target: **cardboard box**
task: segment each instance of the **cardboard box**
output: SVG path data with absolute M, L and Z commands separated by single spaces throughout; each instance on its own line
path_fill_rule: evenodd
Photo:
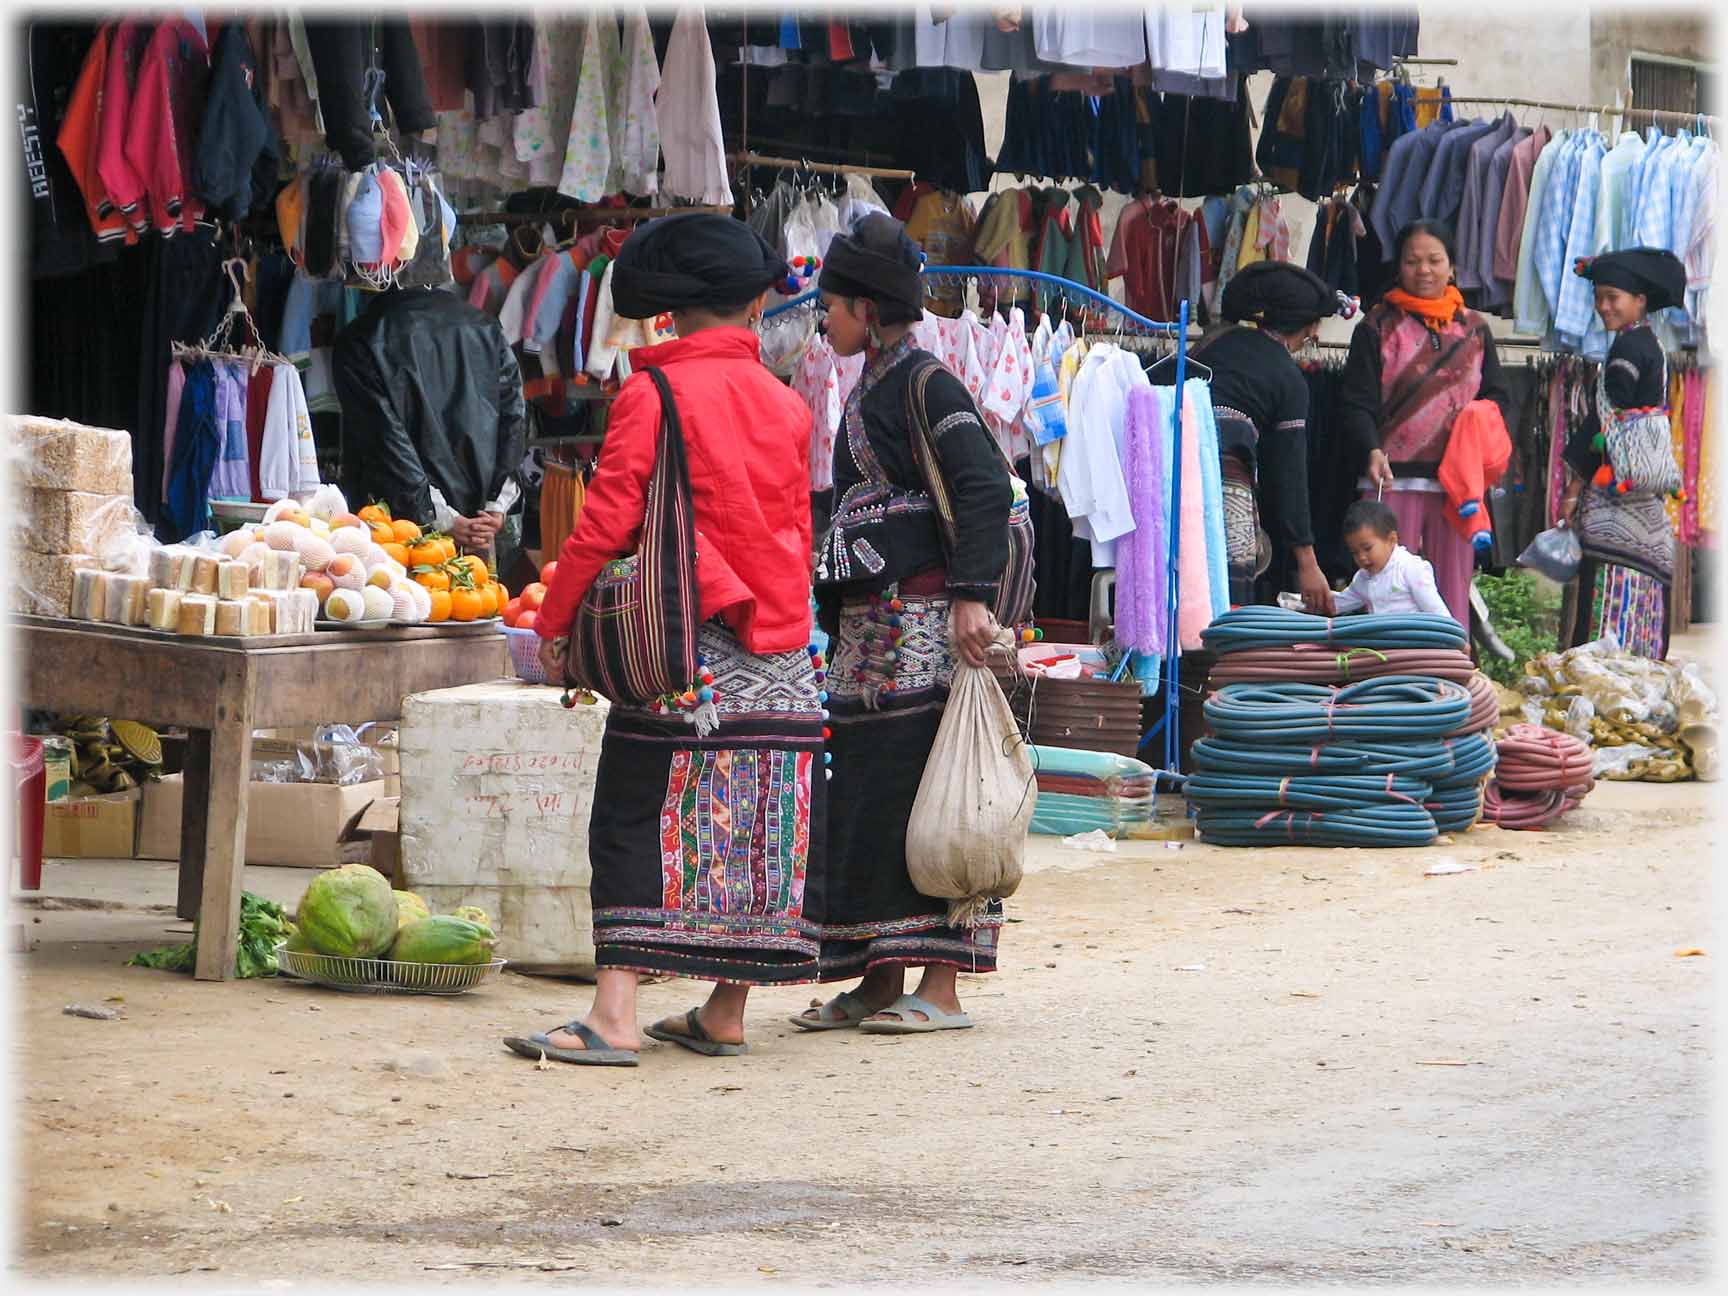
M 46 805 L 43 848 L 44 858 L 73 859 L 129 859 L 135 856 L 141 791 L 133 789 L 124 792 L 55 802 Z
M 312 749 L 330 749 L 333 745 L 314 741 L 315 727 L 281 729 L 263 729 L 254 731 L 253 761 L 259 763 L 293 758 L 302 745 Z M 399 773 L 400 765 L 397 747 L 397 726 L 392 722 L 371 724 L 361 735 L 361 741 L 376 752 L 386 785 L 386 796 L 397 796 L 400 792 Z
M 370 804 L 385 795 L 383 779 L 344 787 L 322 784 L 283 784 L 254 782 L 250 784 L 245 854 L 247 864 L 330 869 L 343 863 L 342 833 L 352 819 Z M 181 774 L 147 785 L 137 857 L 147 859 L 179 860 L 184 780 Z

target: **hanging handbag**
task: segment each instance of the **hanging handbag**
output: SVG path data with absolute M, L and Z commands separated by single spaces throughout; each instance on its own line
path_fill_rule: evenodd
M 567 684 L 602 694 L 615 703 L 640 706 L 687 693 L 698 674 L 697 641 L 699 614 L 693 505 L 681 425 L 671 389 L 661 369 L 648 366 L 645 371 L 659 390 L 661 410 L 657 456 L 647 487 L 645 513 L 637 552 L 604 564 L 578 608 L 570 632 L 566 664 Z
M 1621 410 L 1611 406 L 1606 392 L 1604 363 L 1598 370 L 1597 403 L 1608 463 L 1617 482 L 1628 483 L 1628 492 L 1663 497 L 1681 490 L 1682 476 L 1673 452 L 1671 425 L 1666 407 Z M 1664 391 L 1666 387 L 1666 367 L 1664 363 Z
M 1013 492 L 1007 523 L 1008 556 L 991 610 L 998 624 L 1012 629 L 1031 622 L 1035 587 L 1034 537 L 1026 488 L 993 435 L 990 439 L 1003 462 Z M 912 445 L 938 520 L 946 550 L 952 555 L 957 543 L 957 527 L 947 485 L 944 481 L 925 403 L 925 391 L 930 377 L 944 367 L 934 360 L 921 366 L 913 375 L 908 388 L 908 422 L 913 432 Z

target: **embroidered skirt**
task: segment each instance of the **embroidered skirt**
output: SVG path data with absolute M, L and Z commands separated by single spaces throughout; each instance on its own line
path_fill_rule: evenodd
M 1634 655 L 1657 660 L 1666 660 L 1669 638 L 1666 585 L 1654 576 L 1627 566 L 1586 559 L 1579 570 L 1577 593 L 1580 606 L 1572 641 L 1574 647 L 1612 634 L 1623 648 Z
M 1244 605 L 1252 602 L 1254 582 L 1270 565 L 1271 555 L 1269 537 L 1260 524 L 1256 486 L 1250 471 L 1236 454 L 1222 455 L 1222 497 L 1230 598 L 1233 604 Z
M 682 715 L 661 716 L 636 708 L 613 706 L 604 735 L 590 826 L 594 936 L 599 966 L 755 985 L 808 982 L 817 979 L 826 834 L 821 703 L 809 652 L 750 655 L 728 628 L 711 621 L 700 630 L 699 649 L 713 676 L 720 725 L 704 739 Z
M 849 600 L 842 607 L 827 674 L 832 779 L 828 783 L 828 850 L 820 970 L 821 981 L 856 978 L 876 966 L 944 964 L 979 973 L 994 971 L 1003 910 L 996 901 L 977 927 L 955 929 L 945 921 L 949 902 L 920 895 L 910 883 L 905 858 L 905 834 L 911 811 L 949 692 L 954 666 L 948 640 L 948 596 L 900 594 L 891 585 L 878 602 Z M 898 615 L 904 637 L 892 661 L 888 615 Z M 896 596 L 902 605 L 897 614 L 889 606 Z

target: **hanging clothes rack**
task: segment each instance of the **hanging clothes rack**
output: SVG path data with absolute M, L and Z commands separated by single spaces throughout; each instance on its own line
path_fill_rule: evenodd
M 1465 97 L 1453 96 L 1450 102 L 1454 105 L 1501 105 L 1600 115 L 1637 115 L 1672 119 L 1682 122 L 1716 123 L 1718 119 L 1714 115 L 1661 109 L 1642 108 L 1632 104 L 1598 106 L 1576 102 L 1540 101 L 1515 97 L 1493 96 Z
M 578 222 L 621 223 L 694 213 L 731 215 L 732 207 L 713 205 L 641 208 L 585 206 L 554 208 L 533 212 L 484 212 L 458 213 L 457 226 L 499 226 L 510 227 L 573 219 Z
M 915 178 L 915 172 L 905 169 L 876 167 L 846 163 L 811 162 L 805 159 L 762 155 L 746 151 L 728 155 L 728 161 L 739 167 L 760 167 L 806 171 L 819 174 L 838 175 L 858 175 L 870 178 L 890 179 L 910 181 Z
M 1174 339 L 1174 408 L 1171 420 L 1173 443 L 1177 449 L 1171 469 L 1171 505 L 1166 521 L 1169 540 L 1167 559 L 1167 626 L 1160 687 L 1164 700 L 1163 715 L 1141 738 L 1142 751 L 1162 736 L 1162 772 L 1175 781 L 1181 779 L 1179 607 L 1180 512 L 1182 493 L 1182 424 L 1183 392 L 1188 373 L 1188 334 L 1191 306 L 1187 299 L 1180 300 L 1176 321 L 1156 321 L 1136 312 L 1103 293 L 1069 279 L 1041 271 L 987 266 L 924 266 L 923 275 L 971 278 L 1017 278 L 1054 285 L 1065 295 L 1078 296 L 1121 317 L 1137 332 Z M 814 305 L 820 294 L 814 289 L 764 313 L 765 320 Z M 1117 676 L 1128 666 L 1126 654 Z

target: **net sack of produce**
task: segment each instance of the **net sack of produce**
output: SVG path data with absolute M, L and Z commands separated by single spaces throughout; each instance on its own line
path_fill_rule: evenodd
M 949 923 L 955 926 L 975 926 L 991 900 L 1011 896 L 1021 882 L 1025 841 L 1036 802 L 1035 773 L 1031 758 L 1001 689 L 990 670 L 960 663 L 956 667 L 952 689 L 914 803 L 907 828 L 906 857 L 910 880 L 920 894 L 949 901 Z

